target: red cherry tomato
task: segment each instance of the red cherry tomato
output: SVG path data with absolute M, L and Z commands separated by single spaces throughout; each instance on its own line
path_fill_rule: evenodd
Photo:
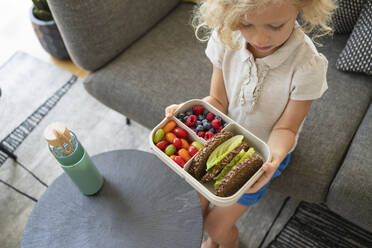
M 181 168 L 183 168 L 186 162 L 185 161 L 181 156 L 176 156 L 175 155 L 174 160 Z
M 186 139 L 188 136 L 187 130 L 186 132 L 184 129 L 183 129 L 179 127 L 176 127 L 173 131 L 173 133 L 177 136 L 175 137 L 182 138 Z
M 163 141 L 159 141 L 156 145 L 160 150 L 164 151 L 165 149 L 169 144 L 169 142 L 165 140 L 161 140 Z
M 172 144 L 178 149 L 180 149 L 182 147 L 182 143 L 181 139 L 176 137 L 176 138 L 173 139 Z
M 191 157 L 195 155 L 198 151 L 198 149 L 194 146 L 190 145 L 192 146 L 189 146 L 188 152 Z

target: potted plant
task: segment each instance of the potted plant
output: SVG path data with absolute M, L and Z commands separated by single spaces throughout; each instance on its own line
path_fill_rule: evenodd
M 31 7 L 30 16 L 33 28 L 42 46 L 48 53 L 54 57 L 61 59 L 68 59 L 69 57 L 68 53 L 65 46 L 62 38 L 55 22 L 54 21 L 47 2 L 46 0 L 32 0 L 33 6 Z

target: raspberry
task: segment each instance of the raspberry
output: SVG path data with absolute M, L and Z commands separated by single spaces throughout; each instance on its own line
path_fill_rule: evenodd
M 221 131 L 223 128 L 224 127 L 220 126 L 216 129 L 216 132 L 221 132 Z
M 201 131 L 200 130 L 197 134 L 198 136 L 204 138 L 205 136 L 205 132 Z
M 192 112 L 193 111 L 195 115 L 202 115 L 202 114 L 204 110 L 205 109 L 201 106 L 193 106 L 192 108 Z
M 217 130 L 221 125 L 221 121 L 218 119 L 214 119 L 213 121 L 212 119 L 211 126 Z
M 213 113 L 209 112 L 206 117 L 206 119 L 210 122 L 214 119 L 215 115 Z
M 195 125 L 197 120 L 197 116 L 195 115 L 190 115 L 187 120 L 186 123 L 186 125 L 190 127 Z
M 205 133 L 204 139 L 208 140 L 214 136 L 214 134 L 213 133 L 208 131 L 208 132 Z

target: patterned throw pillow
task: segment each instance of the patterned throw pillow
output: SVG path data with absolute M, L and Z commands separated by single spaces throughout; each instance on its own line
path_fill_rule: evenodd
M 335 11 L 332 17 L 332 23 L 335 33 L 349 33 L 353 30 L 354 26 L 358 19 L 360 12 L 367 1 L 368 0 L 338 0 L 337 3 L 338 7 Z
M 345 47 L 342 51 L 336 63 L 336 68 L 344 71 L 363 72 L 367 74 L 372 75 L 372 1 L 368 0 L 361 12 L 358 20 L 347 42 Z

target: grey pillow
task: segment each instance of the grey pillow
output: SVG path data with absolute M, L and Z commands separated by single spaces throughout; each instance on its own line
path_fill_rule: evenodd
M 351 33 L 357 21 L 360 13 L 366 1 L 367 0 L 338 0 L 337 3 L 338 6 L 335 11 L 332 17 L 332 23 L 335 33 Z
M 361 12 L 358 20 L 347 42 L 345 47 L 342 51 L 336 63 L 336 68 L 343 71 L 363 72 L 367 74 L 372 75 L 372 13 L 372 1 L 368 1 L 364 6 Z

